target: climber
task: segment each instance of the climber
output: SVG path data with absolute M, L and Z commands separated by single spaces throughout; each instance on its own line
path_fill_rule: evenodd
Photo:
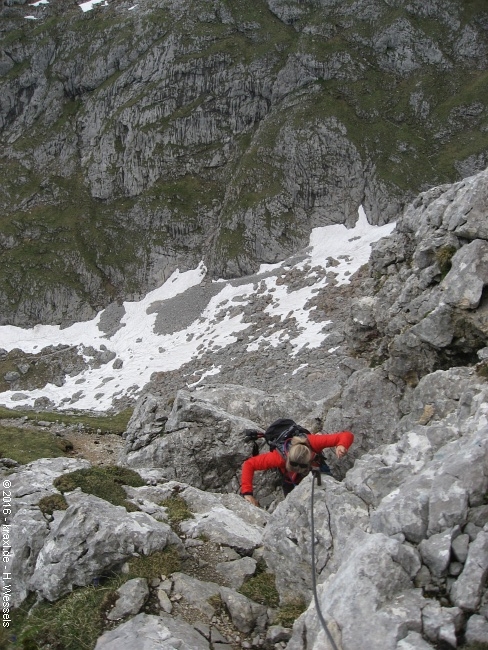
M 338 459 L 344 458 L 355 437 L 350 431 L 344 431 L 331 434 L 311 434 L 301 427 L 297 427 L 301 430 L 298 435 L 285 439 L 282 445 L 270 444 L 274 449 L 266 453 L 251 456 L 242 464 L 241 487 L 241 495 L 248 501 L 254 505 L 259 505 L 253 494 L 253 482 L 254 472 L 276 468 L 283 474 L 282 485 L 284 496 L 288 495 L 312 469 L 317 460 L 322 460 L 320 454 L 324 448 L 335 447 L 335 452 Z M 247 430 L 247 441 L 259 438 L 266 435 L 253 430 Z M 293 422 L 289 420 L 277 422 Z

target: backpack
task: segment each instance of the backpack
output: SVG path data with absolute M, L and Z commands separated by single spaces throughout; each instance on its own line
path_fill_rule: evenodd
M 253 442 L 252 456 L 259 455 L 259 449 L 256 440 L 264 438 L 271 451 L 277 449 L 281 456 L 286 459 L 287 455 L 287 442 L 294 437 L 301 437 L 306 438 L 311 432 L 299 425 L 291 419 L 285 418 L 281 418 L 272 423 L 264 432 L 249 429 L 244 431 L 245 438 L 245 442 Z M 316 461 L 319 464 L 321 472 L 330 474 L 330 470 L 322 453 L 316 455 Z
M 264 439 L 272 452 L 276 448 L 284 459 L 286 455 L 285 445 L 288 440 L 295 436 L 302 437 L 306 437 L 310 432 L 306 429 L 302 427 L 292 420 L 285 418 L 281 418 L 272 423 L 263 433 L 255 430 L 244 430 L 245 442 L 253 441 L 253 456 L 259 454 L 259 448 L 256 442 L 257 439 Z

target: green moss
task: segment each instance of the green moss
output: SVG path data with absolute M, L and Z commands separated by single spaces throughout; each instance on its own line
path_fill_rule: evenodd
M 454 246 L 443 246 L 437 250 L 435 255 L 437 263 L 440 269 L 443 279 L 451 269 L 451 261 L 453 257 L 457 250 Z
M 179 527 L 179 525 L 182 521 L 193 518 L 193 515 L 189 509 L 185 500 L 180 495 L 175 495 L 161 501 L 160 505 L 166 508 L 170 524 L 174 527 Z
M 129 563 L 129 569 L 128 578 L 142 577 L 150 580 L 153 578 L 159 578 L 163 575 L 168 576 L 181 569 L 181 561 L 176 547 L 170 546 L 161 551 L 158 551 L 148 556 L 142 556 L 132 559 Z
M 288 628 L 292 627 L 295 620 L 307 609 L 307 605 L 303 597 L 299 597 L 287 601 L 280 606 L 277 613 L 277 623 Z
M 68 506 L 67 502 L 63 495 L 59 494 L 53 494 L 42 498 L 39 502 L 38 506 L 43 514 L 52 515 L 55 510 L 66 510 Z
M 265 571 L 263 566 L 258 565 L 258 573 L 245 581 L 239 591 L 248 598 L 258 603 L 275 608 L 279 606 L 279 595 L 276 588 L 274 575 Z
M 0 456 L 10 458 L 22 464 L 26 464 L 41 458 L 54 458 L 67 455 L 61 446 L 61 441 L 52 433 L 11 426 L 5 426 L 0 424 Z
M 126 493 L 121 485 L 126 485 L 134 487 L 142 487 L 145 483 L 138 473 L 130 469 L 114 466 L 107 466 L 105 467 L 93 467 L 62 475 L 56 479 L 53 484 L 61 493 L 69 492 L 79 487 L 84 492 L 88 494 L 92 494 L 109 502 L 117 506 L 130 506 L 126 500 Z

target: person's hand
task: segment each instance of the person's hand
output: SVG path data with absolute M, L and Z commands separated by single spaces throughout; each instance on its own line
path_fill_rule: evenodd
M 347 454 L 347 449 L 342 445 L 338 445 L 335 450 L 337 458 L 341 459 L 343 457 Z
M 251 503 L 253 505 L 259 507 L 259 503 L 258 502 L 253 495 L 244 495 L 244 499 Z

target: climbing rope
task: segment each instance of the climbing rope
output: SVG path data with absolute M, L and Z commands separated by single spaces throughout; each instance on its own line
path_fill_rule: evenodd
M 320 609 L 317 591 L 316 579 L 315 560 L 315 537 L 314 514 L 314 491 L 315 479 L 316 477 L 318 486 L 321 486 L 321 477 L 320 470 L 313 470 L 311 497 L 311 550 L 312 572 L 312 582 L 315 606 L 319 620 L 333 649 L 334 650 L 339 650 L 329 630 L 326 622 Z

